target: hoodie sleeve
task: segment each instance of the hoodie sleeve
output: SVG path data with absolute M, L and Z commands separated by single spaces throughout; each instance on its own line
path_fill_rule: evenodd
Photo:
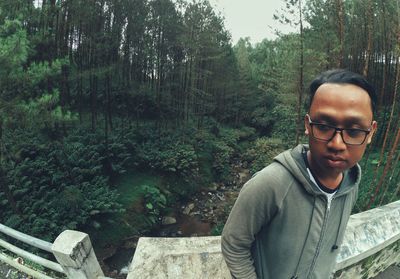
M 251 253 L 251 248 L 257 234 L 261 229 L 276 213 L 279 209 L 281 202 L 277 191 L 278 179 L 275 174 L 281 171 L 276 169 L 277 164 L 273 164 L 258 173 L 244 185 L 231 211 L 222 233 L 221 243 L 222 253 L 233 278 L 257 278 L 257 277 Z

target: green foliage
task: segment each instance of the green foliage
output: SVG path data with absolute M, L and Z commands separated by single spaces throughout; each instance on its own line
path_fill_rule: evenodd
M 179 142 L 174 142 L 167 140 L 166 141 L 154 142 L 149 141 L 145 143 L 139 148 L 137 153 L 139 161 L 144 165 L 148 165 L 152 168 L 164 172 L 169 172 L 176 173 L 189 174 L 196 171 L 197 167 L 197 156 L 193 147 L 193 146 Z
M 217 224 L 213 227 L 211 231 L 211 235 L 216 236 L 220 236 L 222 233 L 224 227 L 224 223 L 219 223 Z
M 22 70 L 21 67 L 26 61 L 28 56 L 28 42 L 26 32 L 23 28 L 22 23 L 17 20 L 6 20 L 0 26 L 0 78 L 3 79 L 2 84 L 4 86 L 3 82 L 5 78 L 13 78 L 13 75 L 18 74 L 18 72 Z
M 68 64 L 67 59 L 56 59 L 51 62 L 29 62 L 29 55 L 31 44 L 27 36 L 26 31 L 19 20 L 5 20 L 3 25 L 0 25 L 0 102 L 0 108 L 4 115 L 2 117 L 5 121 L 12 122 L 16 121 L 15 116 L 20 116 L 23 120 L 42 124 L 42 120 L 49 120 L 54 109 L 58 108 L 59 100 L 59 93 L 58 89 L 53 87 L 49 80 L 55 79 L 60 75 L 62 66 Z
M 146 213 L 145 217 L 146 219 L 149 223 L 151 225 L 157 224 L 160 218 L 160 215 L 165 208 L 167 204 L 167 200 L 164 194 L 162 194 L 160 190 L 156 187 L 147 185 L 142 185 L 140 188 L 141 193 L 142 193 L 145 206 L 146 209 Z
M 378 150 L 371 150 L 371 153 L 364 157 L 360 164 L 362 168 L 362 177 L 359 189 L 359 194 L 353 212 L 357 213 L 365 210 L 371 199 L 375 194 L 374 201 L 371 205 L 371 208 L 373 208 L 398 200 L 400 195 L 399 191 L 400 187 L 399 181 L 400 173 L 397 160 L 397 166 L 392 164 L 379 190 L 375 196 L 376 187 L 383 174 L 383 170 L 387 163 L 388 152 L 384 154 L 382 159 L 378 165 L 380 153 Z
M 117 202 L 117 192 L 109 188 L 108 178 L 113 172 L 120 173 L 129 157 L 122 146 L 117 144 L 111 144 L 107 147 L 101 142 L 96 134 L 84 133 L 79 130 L 65 138 L 62 143 L 56 141 L 45 144 L 44 139 L 22 131 L 18 134 L 26 140 L 22 143 L 14 142 L 17 156 L 5 166 L 7 171 L 7 181 L 22 215 L 10 213 L 10 206 L 8 202 L 2 203 L 1 218 L 8 225 L 40 237 L 51 240 L 64 229 L 75 229 L 87 223 L 93 217 L 92 213 L 102 214 L 120 211 L 121 207 Z
M 292 106 L 279 105 L 274 108 L 272 112 L 274 120 L 274 124 L 272 134 L 272 138 L 280 138 L 288 146 L 293 145 L 295 139 L 296 129 L 296 123 L 295 119 L 296 115 L 295 110 Z
M 227 179 L 230 174 L 230 160 L 234 152 L 234 149 L 228 145 L 223 141 L 218 141 L 214 143 L 213 148 L 213 168 L 216 173 L 217 177 L 220 177 L 221 181 Z
M 235 158 L 237 158 L 240 153 L 243 152 L 241 144 L 243 142 L 254 140 L 256 136 L 256 132 L 254 128 L 245 126 L 235 129 L 233 128 L 223 127 L 215 123 L 209 127 L 210 131 L 204 130 L 200 130 L 196 132 L 196 141 L 197 151 L 199 155 L 199 161 L 202 167 L 200 168 L 201 176 L 205 176 L 211 178 L 203 183 L 209 183 L 216 180 L 218 181 L 229 182 L 232 180 L 232 165 Z M 211 165 L 212 167 L 211 174 L 208 172 L 207 165 Z
M 272 162 L 274 157 L 280 153 L 285 150 L 285 147 L 280 139 L 260 138 L 253 143 L 243 155 L 243 159 L 247 162 L 250 168 L 251 174 L 261 170 Z

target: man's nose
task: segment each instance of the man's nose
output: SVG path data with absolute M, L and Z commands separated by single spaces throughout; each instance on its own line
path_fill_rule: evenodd
M 346 148 L 346 144 L 343 139 L 343 135 L 341 131 L 336 131 L 333 137 L 328 143 L 328 147 L 338 150 L 342 150 Z

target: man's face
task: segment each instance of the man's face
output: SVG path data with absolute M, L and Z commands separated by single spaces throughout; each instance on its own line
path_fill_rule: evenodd
M 350 84 L 343 84 L 325 83 L 318 88 L 314 96 L 309 112 L 310 119 L 314 122 L 330 125 L 340 128 L 353 128 L 366 130 L 371 129 L 371 131 L 362 145 L 349 145 L 344 143 L 340 133 L 337 131 L 330 141 L 322 141 L 314 138 L 312 135 L 308 117 L 305 118 L 305 132 L 309 137 L 309 141 L 311 157 L 310 165 L 319 177 L 334 177 L 340 175 L 343 171 L 352 167 L 361 159 L 365 151 L 366 147 L 371 141 L 372 136 L 378 124 L 373 120 L 373 116 L 370 97 L 365 90 L 357 86 Z

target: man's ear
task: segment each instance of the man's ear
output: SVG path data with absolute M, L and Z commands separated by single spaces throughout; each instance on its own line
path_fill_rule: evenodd
M 309 133 L 309 122 L 308 115 L 309 114 L 305 115 L 304 119 L 305 135 L 307 135 L 308 137 Z
M 373 121 L 371 127 L 372 125 L 371 131 L 368 136 L 367 139 L 367 144 L 370 144 L 372 140 L 372 138 L 376 131 L 377 127 L 377 122 L 375 121 Z

